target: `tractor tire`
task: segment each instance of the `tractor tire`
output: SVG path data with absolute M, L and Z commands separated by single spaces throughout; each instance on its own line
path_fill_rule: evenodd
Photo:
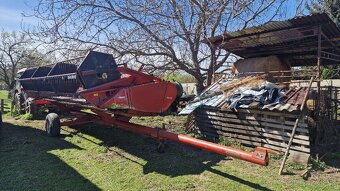
M 51 137 L 55 137 L 60 135 L 60 119 L 58 115 L 59 114 L 54 113 L 50 113 L 46 116 L 45 123 L 45 128 L 47 135 L 47 136 Z

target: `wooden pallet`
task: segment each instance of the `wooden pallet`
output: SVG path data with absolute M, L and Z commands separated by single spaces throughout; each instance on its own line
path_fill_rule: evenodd
M 193 121 L 189 124 L 189 128 L 197 130 L 203 135 L 215 138 L 231 138 L 245 146 L 252 147 L 260 146 L 269 148 L 280 151 L 285 151 L 296 119 L 298 117 L 298 113 L 292 113 L 281 111 L 270 111 L 241 109 L 236 112 L 229 110 L 222 110 L 210 107 L 204 106 L 195 110 L 191 117 Z M 291 157 L 290 158 L 298 162 L 306 162 L 310 155 L 310 146 L 308 125 L 306 116 L 301 120 L 296 131 L 290 153 Z

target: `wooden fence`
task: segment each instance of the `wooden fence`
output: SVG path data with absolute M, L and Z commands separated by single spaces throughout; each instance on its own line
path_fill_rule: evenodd
M 269 148 L 280 151 L 285 151 L 296 119 L 298 117 L 298 113 L 292 113 L 281 111 L 267 111 L 261 110 L 239 109 L 237 112 L 229 110 L 222 110 L 215 108 L 204 106 L 195 110 L 195 111 L 191 116 L 192 120 L 188 127 L 197 130 L 202 134 L 206 136 L 218 138 L 231 138 L 245 146 L 252 147 L 260 146 Z M 310 146 L 308 125 L 306 115 L 299 124 L 295 134 L 290 153 L 290 158 L 295 161 L 300 162 L 306 162 L 310 155 Z

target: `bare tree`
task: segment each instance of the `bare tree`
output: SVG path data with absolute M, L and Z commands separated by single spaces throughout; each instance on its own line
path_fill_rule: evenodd
M 145 63 L 149 72 L 175 70 L 181 70 L 196 78 L 198 91 L 203 91 L 205 81 L 208 86 L 212 81 L 212 75 L 214 71 L 220 71 L 230 59 L 230 53 L 216 48 L 212 45 L 206 45 L 202 43 L 203 39 L 212 37 L 229 31 L 233 31 L 255 25 L 261 24 L 277 18 L 286 18 L 287 9 L 295 9 L 294 5 L 300 5 L 302 0 L 297 1 L 283 0 L 160 0 L 143 0 L 139 1 L 131 0 L 116 1 L 104 0 L 78 0 L 70 1 L 48 0 L 40 0 L 33 13 L 26 16 L 33 16 L 42 20 L 37 28 L 26 30 L 32 37 L 46 44 L 50 44 L 59 49 L 69 50 L 74 49 L 85 50 L 89 48 L 99 48 L 111 50 L 123 62 Z
M 12 89 L 15 78 L 16 71 L 17 67 L 21 64 L 24 58 L 24 53 L 22 48 L 28 41 L 25 36 L 24 34 L 19 35 L 15 32 L 11 33 L 5 32 L 1 32 L 0 37 L 0 80 L 4 82 L 7 86 L 7 87 Z
M 1 31 L 0 34 L 0 81 L 4 82 L 9 90 L 13 87 L 16 75 L 16 72 L 18 68 L 33 66 L 43 62 L 42 55 L 34 49 L 32 48 L 32 44 L 31 40 L 27 38 L 27 37 L 24 33 L 8 32 Z

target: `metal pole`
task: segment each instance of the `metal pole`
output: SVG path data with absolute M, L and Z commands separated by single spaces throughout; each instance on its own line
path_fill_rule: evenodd
M 141 134 L 162 140 L 169 140 L 186 144 L 202 149 L 206 150 L 227 156 L 243 160 L 260 165 L 267 166 L 269 161 L 268 157 L 268 153 L 279 154 L 279 153 L 270 149 L 265 148 L 261 147 L 257 147 L 254 152 L 248 152 L 230 147 L 221 145 L 214 143 L 194 138 L 186 135 L 178 134 L 170 132 L 164 130 L 131 123 L 123 119 L 113 118 L 111 113 L 107 111 L 100 111 L 95 109 L 91 110 L 98 115 L 100 119 L 95 122 L 102 124 L 116 126 L 125 130 Z
M 160 129 L 148 127 L 119 120 L 114 120 L 114 124 L 123 129 L 134 132 L 142 134 L 163 140 L 169 140 L 182 143 L 213 152 L 227 156 L 231 156 L 231 157 L 243 160 L 260 165 L 267 166 L 269 161 L 268 157 L 268 153 L 277 153 L 277 152 L 261 147 L 257 147 L 254 152 L 248 152 L 230 147 L 221 145 L 214 143 L 198 139 L 185 135 L 177 134 Z
M 318 41 L 317 58 L 317 76 L 318 80 L 317 85 L 318 96 L 317 105 L 317 111 L 318 115 L 320 115 L 320 111 L 321 107 L 320 108 L 321 101 L 320 103 L 321 97 L 321 81 L 320 77 L 321 79 L 321 39 L 322 31 L 321 26 L 320 24 L 318 31 Z

